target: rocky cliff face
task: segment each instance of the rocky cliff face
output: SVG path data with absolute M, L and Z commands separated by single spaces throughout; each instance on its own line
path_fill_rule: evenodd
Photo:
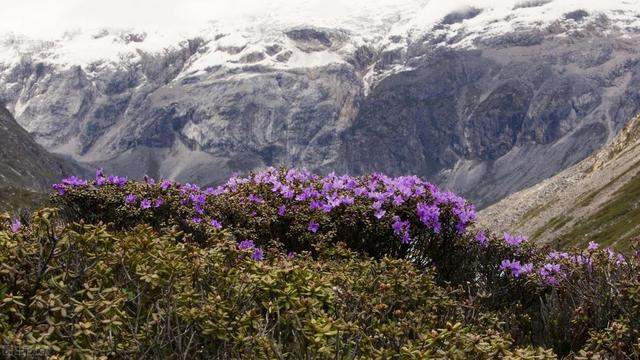
M 548 177 L 581 160 L 612 138 L 640 108 L 640 25 L 636 16 L 640 3 L 616 2 L 593 9 L 558 1 L 510 2 L 502 7 L 434 9 L 429 1 L 415 2 L 415 17 L 404 8 L 369 27 L 345 22 L 343 27 L 307 22 L 258 25 L 231 33 L 220 27 L 156 50 L 149 48 L 153 33 L 116 31 L 70 34 L 60 41 L 38 41 L 14 36 L 5 38 L 0 62 L 0 95 L 17 115 L 17 120 L 49 150 L 69 155 L 88 166 L 103 166 L 112 171 L 137 178 L 145 174 L 208 184 L 241 172 L 272 165 L 305 166 L 316 171 L 418 173 L 485 205 Z M 89 56 L 77 48 L 87 47 L 116 48 L 103 58 Z
M 584 246 L 591 241 L 629 251 L 633 240 L 640 235 L 640 117 L 636 117 L 624 127 L 613 141 L 581 162 L 538 184 L 513 194 L 480 212 L 480 225 L 495 229 L 526 234 L 534 240 L 562 247 L 575 245 Z
M 73 167 L 64 160 L 47 152 L 44 148 L 34 142 L 30 135 L 15 121 L 10 113 L 4 107 L 0 106 L 0 190 L 3 194 L 0 198 L 0 209 L 4 204 L 6 192 L 11 191 L 22 194 L 31 191 L 47 192 L 53 183 L 58 181 L 64 176 L 74 171 Z

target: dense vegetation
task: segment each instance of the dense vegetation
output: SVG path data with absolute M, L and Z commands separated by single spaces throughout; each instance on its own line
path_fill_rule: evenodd
M 541 248 L 519 236 L 504 234 L 499 236 L 474 228 L 474 206 L 415 177 L 390 178 L 378 173 L 360 178 L 330 175 L 322 178 L 303 171 L 270 169 L 246 178 L 233 178 L 218 188 L 201 189 L 194 185 L 147 179 L 141 183 L 97 172 L 94 179 L 69 178 L 55 185 L 50 207 L 19 218 L 5 215 L 0 222 L 0 334 L 10 348 L 44 349 L 48 354 L 66 358 L 114 357 L 119 358 L 476 358 L 639 358 L 640 284 L 638 257 L 618 254 L 592 243 L 585 249 L 562 253 Z

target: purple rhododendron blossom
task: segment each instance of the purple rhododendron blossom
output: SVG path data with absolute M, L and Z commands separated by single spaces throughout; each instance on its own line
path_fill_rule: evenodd
M 314 221 L 310 221 L 308 225 L 308 230 L 313 233 L 315 233 L 317 232 L 319 228 L 319 224 L 318 223 Z
M 105 176 L 102 168 L 98 168 L 95 173 L 95 185 L 98 186 L 102 186 L 106 184 L 107 182 L 107 180 Z
M 192 217 L 190 221 L 195 224 L 200 224 L 202 222 L 202 218 L 198 217 Z
M 75 176 L 71 176 L 62 180 L 62 184 L 72 187 L 82 187 L 87 185 L 87 181 L 83 179 L 79 178 Z
M 221 229 L 222 227 L 222 223 L 215 219 L 212 219 L 210 222 L 211 226 L 216 229 Z
M 459 234 L 461 234 L 465 232 L 468 225 L 477 219 L 477 214 L 473 205 L 465 205 L 464 207 L 460 208 L 457 207 L 453 209 L 454 214 L 458 217 L 458 221 L 456 225 L 456 229 Z
M 143 199 L 140 203 L 140 208 L 143 209 L 147 209 L 151 208 L 152 204 L 151 200 L 147 199 Z
M 254 242 L 251 240 L 243 240 L 245 241 L 241 241 L 238 245 L 238 247 L 240 250 L 244 250 L 253 249 L 255 246 Z
M 593 241 L 589 241 L 587 249 L 590 251 L 594 251 L 598 249 L 599 245 Z
M 504 232 L 503 237 L 506 244 L 510 246 L 518 246 L 523 242 L 527 240 L 527 238 L 523 236 L 517 235 L 519 236 L 514 236 L 506 232 Z
M 509 271 L 513 276 L 517 278 L 524 274 L 529 273 L 533 270 L 533 264 L 529 263 L 522 265 L 519 261 L 503 260 L 501 263 L 500 270 L 505 271 Z
M 309 207 L 312 210 L 317 210 L 322 208 L 324 204 L 323 203 L 323 202 L 318 200 L 314 200 L 310 202 Z
M 392 226 L 395 235 L 401 236 L 401 243 L 406 244 L 410 243 L 412 241 L 410 237 L 409 232 L 410 225 L 409 221 L 402 221 L 400 217 L 394 215 Z
M 553 286 L 558 285 L 559 282 L 558 279 L 561 274 L 561 265 L 552 263 L 545 263 L 538 271 L 538 272 L 544 284 Z
M 481 231 L 480 231 L 476 234 L 475 239 L 481 247 L 487 247 L 489 242 L 485 232 Z
M 569 258 L 569 254 L 565 252 L 551 251 L 547 256 L 547 258 L 552 260 L 565 259 Z
M 262 249 L 260 248 L 255 248 L 253 251 L 252 255 L 252 259 L 256 261 L 262 261 L 264 258 L 264 253 Z
M 248 200 L 252 202 L 260 204 L 265 202 L 264 201 L 260 196 L 254 194 L 250 194 L 248 197 Z
M 143 180 L 147 185 L 154 186 L 156 183 L 155 179 L 146 175 L 145 175 L 143 179 Z
M 20 218 L 14 218 L 11 223 L 10 228 L 10 229 L 12 233 L 16 233 L 21 229 L 22 225 L 20 220 L 18 219 Z
M 66 191 L 66 187 L 62 184 L 55 184 L 51 186 L 56 192 L 57 190 L 58 195 L 62 196 L 65 195 Z
M 160 186 L 162 190 L 166 190 L 170 188 L 172 186 L 172 182 L 168 180 L 163 180 Z
M 378 219 L 382 219 L 386 213 L 386 210 L 380 209 L 375 211 L 374 216 Z
M 115 185 L 119 187 L 123 187 L 127 182 L 128 181 L 126 177 L 122 177 L 111 175 L 108 178 L 108 183 Z
M 125 198 L 125 203 L 128 204 L 132 204 L 136 203 L 137 199 L 137 196 L 134 194 L 128 194 Z
M 286 213 L 286 206 L 284 205 L 280 205 L 278 208 L 278 212 L 277 212 L 279 216 L 284 216 Z
M 440 210 L 437 206 L 433 205 L 429 205 L 424 203 L 417 203 L 417 214 L 423 224 L 432 229 L 435 233 L 439 233 L 441 230 L 441 224 L 439 218 L 440 214 Z
M 156 208 L 158 208 L 164 205 L 165 203 L 164 199 L 162 197 L 158 197 L 154 202 L 153 206 Z

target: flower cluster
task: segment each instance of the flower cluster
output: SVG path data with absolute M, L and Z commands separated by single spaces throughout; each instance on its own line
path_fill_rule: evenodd
M 202 188 L 198 185 L 144 177 L 144 182 L 135 182 L 113 175 L 107 176 L 99 169 L 92 181 L 72 176 L 53 186 L 60 198 L 65 198 L 70 191 L 95 191 L 106 189 L 117 194 L 125 214 L 145 214 L 149 220 L 165 210 L 178 217 L 177 222 L 191 229 L 216 232 L 227 231 L 239 239 L 247 239 L 239 243 L 239 249 L 250 251 L 252 259 L 261 260 L 265 255 L 261 247 L 275 239 L 283 243 L 289 252 L 312 251 L 315 239 L 352 240 L 351 248 L 379 258 L 389 255 L 408 258 L 424 264 L 429 264 L 461 271 L 460 261 L 471 262 L 475 250 L 482 258 L 492 258 L 493 264 L 499 267 L 500 275 L 513 279 L 532 279 L 544 286 L 555 286 L 563 280 L 569 267 L 574 266 L 591 267 L 593 254 L 600 251 L 597 244 L 590 242 L 586 252 L 572 254 L 554 251 L 545 255 L 535 251 L 533 245 L 526 237 L 504 233 L 500 238 L 484 231 L 468 231 L 476 218 L 475 208 L 462 198 L 414 176 L 391 177 L 377 173 L 361 177 L 331 174 L 320 176 L 304 170 L 270 168 L 246 177 L 234 176 L 220 186 Z M 608 258 L 617 263 L 624 263 L 624 257 L 605 248 Z M 19 222 L 11 228 L 20 229 Z
M 122 195 L 123 204 L 145 211 L 151 211 L 164 205 L 167 191 L 178 191 L 181 197 L 180 204 L 190 208 L 192 214 L 187 216 L 186 222 L 194 224 L 209 224 L 213 229 L 220 230 L 224 225 L 206 206 L 210 200 L 223 196 L 234 199 L 245 204 L 248 216 L 255 217 L 273 207 L 279 217 L 302 211 L 310 211 L 312 215 L 307 221 L 307 231 L 312 234 L 320 234 L 323 228 L 322 214 L 330 215 L 337 211 L 357 206 L 368 208 L 372 217 L 381 224 L 385 224 L 398 238 L 401 244 L 409 244 L 412 240 L 411 231 L 426 231 L 436 235 L 441 234 L 445 225 L 461 236 L 477 217 L 473 206 L 451 192 L 443 191 L 415 176 L 391 177 L 377 173 L 364 177 L 340 176 L 333 173 L 322 177 L 303 170 L 270 168 L 247 177 L 232 177 L 223 185 L 203 189 L 194 184 L 183 184 L 166 180 L 157 181 L 145 176 L 144 186 L 161 191 L 156 199 L 129 192 Z M 128 183 L 128 179 L 112 175 L 106 177 L 100 168 L 92 182 L 72 176 L 53 186 L 59 196 L 64 196 L 68 190 L 80 188 L 97 189 L 105 187 L 122 188 Z

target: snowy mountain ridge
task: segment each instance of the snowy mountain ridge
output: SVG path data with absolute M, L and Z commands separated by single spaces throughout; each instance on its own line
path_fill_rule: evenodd
M 46 150 L 69 156 L 88 167 L 103 166 L 108 170 L 132 177 L 150 175 L 205 184 L 267 166 L 307 167 L 320 172 L 338 171 L 356 174 L 380 170 L 392 174 L 418 174 L 485 204 L 551 176 L 581 160 L 611 140 L 640 107 L 640 0 L 595 1 L 591 0 L 479 0 L 321 1 L 317 0 L 260 2 L 247 0 L 217 1 L 191 0 L 179 3 L 159 0 L 156 10 L 141 6 L 141 1 L 114 0 L 110 8 L 97 10 L 75 0 L 63 0 L 55 4 L 75 3 L 76 12 L 56 11 L 72 20 L 63 26 L 74 30 L 37 34 L 19 26 L 0 36 L 0 96 L 17 120 Z M 93 15 L 114 8 L 108 27 Z
M 141 52 L 154 54 L 178 47 L 188 39 L 202 39 L 207 45 L 184 71 L 184 75 L 202 71 L 215 66 L 240 67 L 248 63 L 279 69 L 322 66 L 332 63 L 340 63 L 364 44 L 383 50 L 398 48 L 428 37 L 432 46 L 473 47 L 476 39 L 493 37 L 528 28 L 544 28 L 569 17 L 575 27 L 586 26 L 588 19 L 599 19 L 607 24 L 607 31 L 640 32 L 640 0 L 611 1 L 583 0 L 483 0 L 479 1 L 457 0 L 444 2 L 435 0 L 361 1 L 331 3 L 306 0 L 297 2 L 276 1 L 250 12 L 225 17 L 223 13 L 213 15 L 210 21 L 192 24 L 191 29 L 173 32 L 159 29 L 151 30 L 137 27 L 121 28 L 68 29 L 62 35 L 36 38 L 22 35 L 17 31 L 0 35 L 0 65 L 10 66 L 25 57 L 66 67 L 77 65 L 94 69 L 139 60 Z M 290 30 L 312 28 L 334 31 L 338 41 L 330 46 L 301 49 L 288 34 Z M 318 38 L 319 43 L 331 40 Z M 559 36 L 567 36 L 563 31 Z

